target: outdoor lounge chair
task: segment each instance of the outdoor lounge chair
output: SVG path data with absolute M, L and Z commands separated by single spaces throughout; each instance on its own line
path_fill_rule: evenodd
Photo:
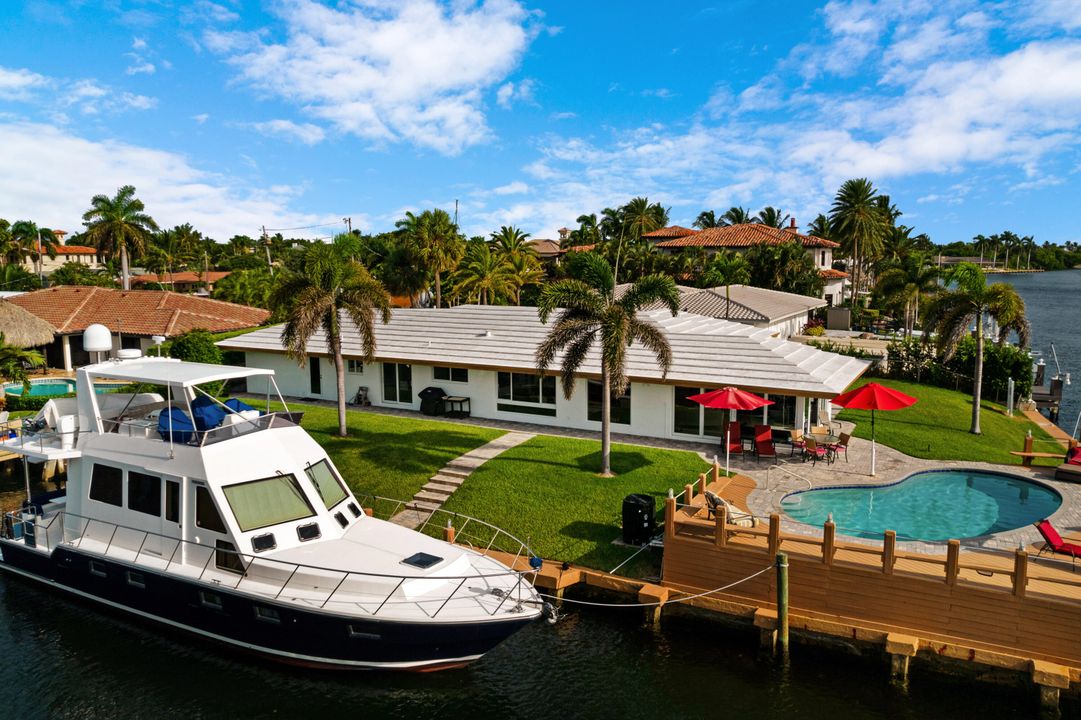
M 770 458 L 776 461 L 778 457 L 775 446 L 772 439 L 772 428 L 768 425 L 756 425 L 754 433 L 754 442 L 756 459 Z
M 841 433 L 837 442 L 829 445 L 829 449 L 833 454 L 835 459 L 839 453 L 843 452 L 847 464 L 848 461 L 847 456 L 847 449 L 851 439 L 851 435 L 848 433 Z
M 827 446 L 819 445 L 815 439 L 808 437 L 805 442 L 804 460 L 811 459 L 814 466 L 820 460 L 824 460 L 831 464 L 834 455 Z
M 706 490 L 705 494 L 707 509 L 707 517 L 711 518 L 715 516 L 718 507 L 724 507 L 726 512 L 726 523 L 739 527 L 753 528 L 757 526 L 757 519 L 749 513 L 744 512 L 737 509 L 730 503 L 711 491 Z
M 1046 542 L 1038 552 L 1037 557 L 1046 551 L 1050 551 L 1052 555 L 1059 554 L 1070 555 L 1074 566 L 1078 557 L 1081 556 L 1081 545 L 1064 541 L 1058 532 L 1048 520 L 1044 519 L 1034 525 Z
M 728 446 L 727 451 L 730 453 L 742 453 L 743 449 L 740 425 L 738 421 L 730 421 L 728 427 Z M 722 444 L 725 438 L 722 435 Z

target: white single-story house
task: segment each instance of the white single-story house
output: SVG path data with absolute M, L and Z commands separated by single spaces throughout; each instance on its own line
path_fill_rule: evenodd
M 431 385 L 443 389 L 447 395 L 468 397 L 471 416 L 582 429 L 599 429 L 601 395 L 598 354 L 593 352 L 581 369 L 572 398 L 564 398 L 558 380 L 558 363 L 542 378 L 536 371 L 535 350 L 551 326 L 540 323 L 535 307 L 461 306 L 450 309 L 396 309 L 389 324 L 376 326 L 376 362 L 360 363 L 361 347 L 355 328 L 343 317 L 343 353 L 347 359 L 346 396 L 352 400 L 363 386 L 372 405 L 419 410 L 418 392 Z M 740 421 L 790 427 L 830 418 L 829 398 L 841 393 L 869 367 L 868 362 L 776 338 L 769 330 L 684 312 L 674 317 L 666 310 L 649 310 L 640 315 L 663 329 L 672 348 L 673 364 L 664 379 L 653 354 L 636 343 L 627 352 L 627 373 L 631 381 L 627 394 L 612 401 L 613 429 L 631 435 L 690 440 L 722 435 L 724 411 L 706 410 L 686 398 L 701 391 L 731 385 L 768 396 L 776 404 L 740 415 Z M 309 360 L 304 369 L 286 354 L 281 343 L 281 325 L 264 328 L 217 343 L 224 349 L 244 352 L 246 366 L 275 370 L 278 386 L 285 396 L 336 400 L 334 372 L 322 334 L 314 336 L 308 346 Z M 257 380 L 249 380 L 249 392 L 264 393 Z
M 713 318 L 730 320 L 768 330 L 775 336 L 783 339 L 801 333 L 809 321 L 811 311 L 828 306 L 824 299 L 739 284 L 700 289 L 686 286 L 678 286 L 680 298 L 680 310 Z M 622 284 L 615 289 L 620 295 L 628 284 Z

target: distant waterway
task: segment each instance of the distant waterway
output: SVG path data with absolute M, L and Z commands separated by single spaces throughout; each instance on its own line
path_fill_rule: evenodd
M 18 719 L 219 718 L 227 720 L 258 718 L 501 720 L 529 718 L 664 719 L 701 718 L 863 720 L 940 720 L 975 717 L 985 720 L 1034 717 L 1037 698 L 1030 689 L 981 684 L 915 669 L 907 692 L 888 685 L 888 662 L 882 657 L 857 658 L 843 651 L 796 645 L 788 668 L 756 656 L 757 635 L 735 630 L 700 615 L 667 615 L 659 632 L 643 625 L 640 610 L 572 609 L 555 627 L 538 621 L 467 669 L 437 673 L 332 672 L 323 674 L 265 663 L 205 642 L 128 621 L 6 574 L 0 574 L 0 678 L 10 716 Z
M 1032 328 L 1032 349 L 1041 353 L 1047 366 L 1047 378 L 1052 376 L 1057 372 L 1050 345 L 1054 344 L 1061 370 L 1071 374 L 1073 384 L 1065 387 L 1058 425 L 1068 432 L 1073 432 L 1081 407 L 1081 269 L 1040 273 L 996 275 L 989 276 L 991 281 L 1007 282 L 1013 285 L 1026 303 L 1026 312 Z

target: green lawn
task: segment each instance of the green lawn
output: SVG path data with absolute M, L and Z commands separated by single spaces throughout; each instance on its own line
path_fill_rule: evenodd
M 500 430 L 408 417 L 398 417 L 366 412 L 347 411 L 348 438 L 337 437 L 337 408 L 290 403 L 290 410 L 305 412 L 302 425 L 320 445 L 324 447 L 355 493 L 359 495 L 375 495 L 398 499 L 409 499 L 440 469 L 449 461 L 503 434 Z
M 879 411 L 875 413 L 876 441 L 914 457 L 930 459 L 982 461 L 1005 464 L 1020 464 L 1021 458 L 1008 454 L 1012 450 L 1022 450 L 1026 431 L 1031 430 L 1035 439 L 1049 439 L 1049 435 L 1019 413 L 1008 417 L 1003 406 L 987 401 L 981 403 L 981 436 L 968 433 L 971 422 L 971 396 L 958 391 L 888 379 L 875 379 L 878 383 L 901 391 L 919 399 L 916 404 L 902 410 L 886 412 Z M 857 424 L 853 435 L 870 440 L 870 411 L 845 410 L 837 417 Z M 1057 452 L 1060 445 L 1036 441 L 1035 451 Z M 1036 464 L 1058 465 L 1055 460 L 1037 460 Z
M 620 534 L 621 501 L 630 492 L 655 495 L 659 514 L 669 487 L 678 491 L 710 466 L 693 452 L 668 450 L 617 444 L 613 445 L 612 464 L 616 478 L 598 478 L 600 442 L 539 435 L 480 466 L 445 505 L 445 509 L 485 520 L 519 537 L 543 558 L 569 561 L 596 569 L 610 570 L 630 556 L 635 549 L 611 544 Z M 622 569 L 620 574 L 639 575 L 655 570 L 659 555 L 653 550 L 644 552 L 635 562 Z

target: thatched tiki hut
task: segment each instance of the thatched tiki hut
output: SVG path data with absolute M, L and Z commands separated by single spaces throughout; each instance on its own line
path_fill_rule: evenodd
M 52 325 L 23 308 L 9 302 L 0 300 L 0 331 L 3 335 L 5 344 L 23 348 L 39 347 L 53 342 L 57 331 Z

